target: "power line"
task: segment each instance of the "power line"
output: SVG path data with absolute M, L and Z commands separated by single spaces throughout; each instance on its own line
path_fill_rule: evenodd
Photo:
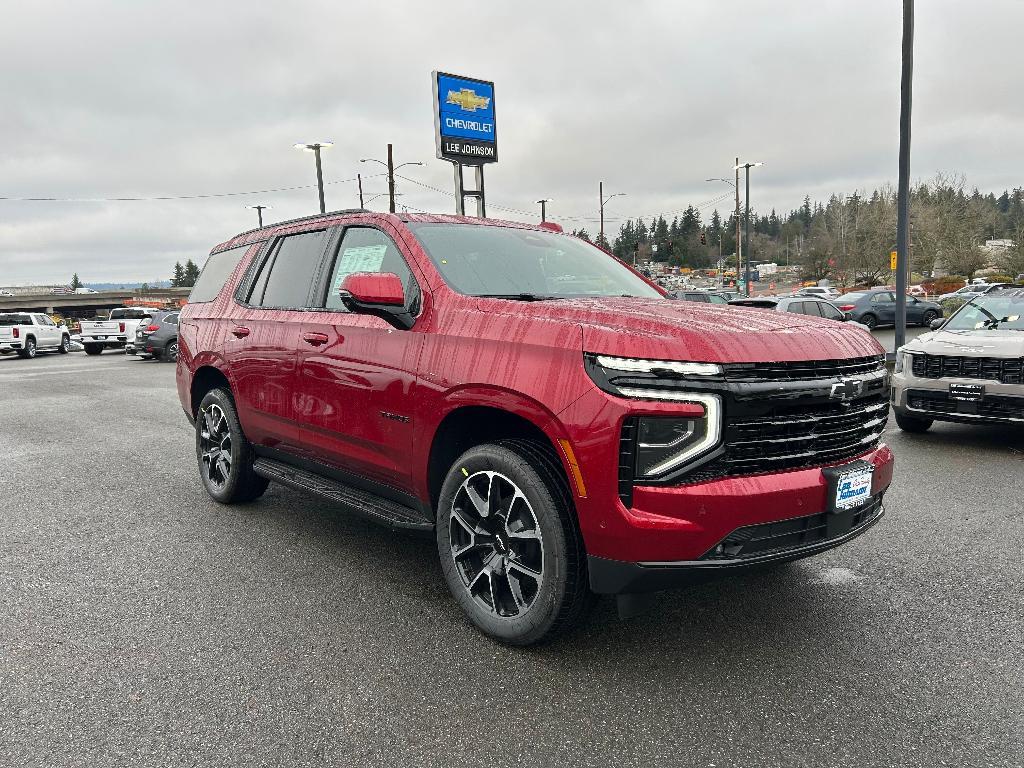
M 0 201 L 23 202 L 59 202 L 82 203 L 109 202 L 143 202 L 166 201 L 221 198 L 301 190 L 315 188 L 316 184 L 303 185 L 247 191 L 168 196 L 149 196 L 79 198 L 50 196 L 42 197 L 24 197 L 0 196 Z M 332 185 L 355 182 L 357 177 L 326 182 L 325 185 Z M 370 175 L 366 178 L 387 175 L 384 173 Z

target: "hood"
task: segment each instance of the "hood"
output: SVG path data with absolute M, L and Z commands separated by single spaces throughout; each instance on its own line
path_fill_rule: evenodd
M 1024 331 L 994 329 L 996 330 L 975 330 L 953 331 L 940 330 L 924 334 L 909 342 L 904 346 L 904 350 L 929 354 L 970 357 L 1024 357 Z
M 578 299 L 516 304 L 516 314 L 582 325 L 584 351 L 615 356 L 705 362 L 765 362 L 840 359 L 884 354 L 884 350 L 868 332 L 851 324 L 768 310 L 661 299 L 617 298 L 582 298 Z

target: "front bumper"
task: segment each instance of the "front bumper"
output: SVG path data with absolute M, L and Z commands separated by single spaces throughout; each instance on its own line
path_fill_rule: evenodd
M 591 590 L 600 594 L 634 594 L 652 592 L 693 585 L 738 572 L 750 568 L 799 559 L 817 554 L 842 545 L 861 535 L 876 524 L 885 513 L 881 493 L 866 504 L 862 511 L 857 510 L 841 513 L 823 513 L 805 518 L 794 518 L 779 523 L 798 523 L 804 520 L 825 516 L 838 518 L 859 515 L 861 519 L 842 523 L 845 533 L 806 543 L 783 546 L 745 557 L 723 558 L 658 562 L 625 562 L 588 555 L 588 564 Z
M 913 418 L 961 423 L 1024 424 L 1024 384 L 1005 384 L 997 381 L 960 377 L 946 377 L 937 379 L 917 377 L 906 370 L 892 375 L 891 402 L 896 414 Z M 972 403 L 960 401 L 950 397 L 950 385 L 984 386 L 984 394 L 980 402 Z

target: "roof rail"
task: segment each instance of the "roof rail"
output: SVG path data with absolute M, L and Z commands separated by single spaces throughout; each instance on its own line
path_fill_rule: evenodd
M 350 209 L 343 209 L 310 215 L 272 223 L 242 232 L 234 236 L 235 238 L 240 237 L 267 229 L 300 222 L 340 215 L 360 213 L 370 213 L 369 209 L 361 208 L 352 208 Z

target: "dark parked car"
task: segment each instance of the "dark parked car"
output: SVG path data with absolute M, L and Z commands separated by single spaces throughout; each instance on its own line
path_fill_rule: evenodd
M 691 290 L 677 290 L 669 293 L 670 298 L 688 301 L 709 303 L 722 304 L 728 304 L 728 299 L 723 295 L 707 291 Z
M 776 311 L 820 317 L 841 322 L 851 319 L 832 303 L 814 296 L 804 295 L 773 297 L 769 296 L 734 299 L 728 303 L 733 305 L 757 308 L 772 309 Z
M 155 316 L 150 324 L 145 326 L 141 325 L 136 331 L 135 344 L 136 354 L 174 362 L 178 359 L 178 312 L 169 312 Z
M 896 304 L 896 293 L 888 289 L 871 289 L 847 293 L 837 298 L 834 302 L 840 310 L 849 314 L 852 319 L 870 328 L 895 324 Z M 940 304 L 907 295 L 906 300 L 907 324 L 927 326 L 934 320 L 944 316 Z

